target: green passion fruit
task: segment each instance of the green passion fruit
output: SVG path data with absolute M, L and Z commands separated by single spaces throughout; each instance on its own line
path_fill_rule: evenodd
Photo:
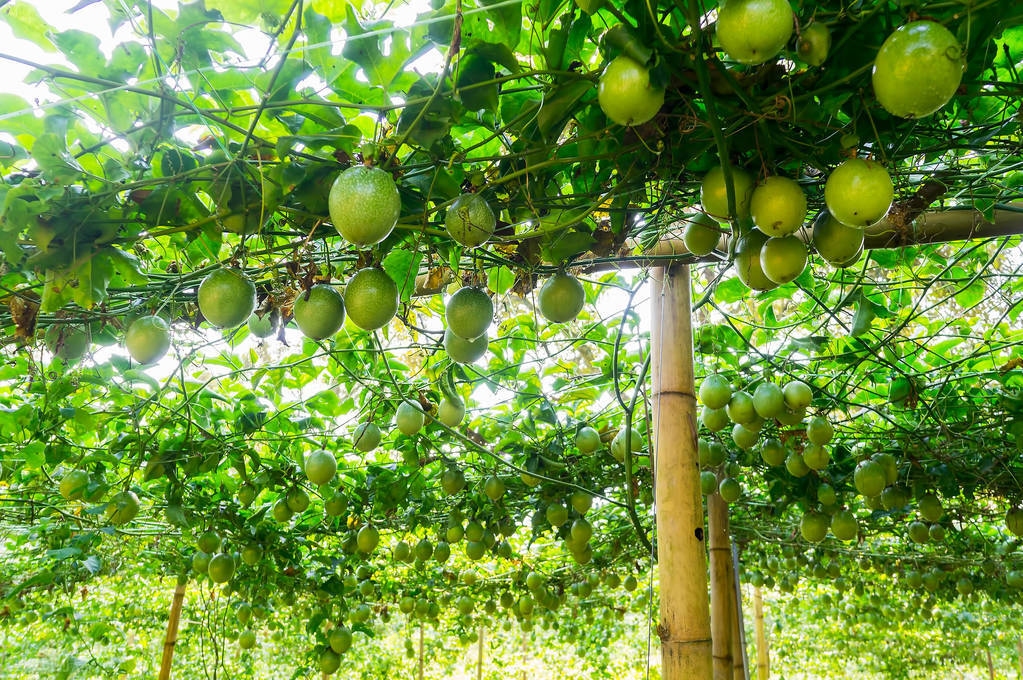
M 788 0 L 728 0 L 719 9 L 716 27 L 718 40 L 730 58 L 741 63 L 751 65 L 761 64 L 778 55 L 790 39 L 794 28 L 794 16 Z
M 260 315 L 256 312 L 250 315 L 247 323 L 250 333 L 254 336 L 261 339 L 269 338 L 278 332 L 280 321 L 280 314 L 276 309 L 272 309 Z
M 169 325 L 163 318 L 155 315 L 141 316 L 130 324 L 125 334 L 125 346 L 133 360 L 142 365 L 147 365 L 157 362 L 166 354 L 170 347 L 171 341 Z
M 721 219 L 727 219 L 729 215 L 726 184 L 722 167 L 719 164 L 706 173 L 701 183 L 701 203 L 705 211 L 712 216 Z M 732 167 L 731 172 L 733 187 L 735 194 L 736 218 L 743 219 L 750 217 L 750 203 L 755 184 L 754 176 L 740 168 Z
M 235 563 L 232 556 L 224 552 L 220 552 L 212 556 L 208 564 L 207 573 L 211 580 L 215 583 L 225 583 L 233 577 L 235 570 Z
M 67 500 L 77 500 L 82 498 L 87 486 L 89 482 L 89 476 L 87 472 L 83 470 L 73 470 L 64 475 L 59 484 L 59 491 L 62 497 Z
M 833 217 L 827 210 L 820 212 L 813 222 L 813 231 L 812 242 L 819 255 L 832 265 L 840 268 L 850 266 L 858 260 L 863 251 L 864 239 L 864 229 L 843 224 Z
M 465 404 L 461 399 L 455 398 L 454 399 L 445 397 L 441 402 L 438 407 L 437 419 L 446 426 L 453 428 L 459 425 L 465 417 Z
M 764 272 L 760 257 L 762 249 L 769 237 L 755 228 L 740 237 L 736 245 L 734 265 L 737 276 L 745 285 L 754 290 L 763 291 L 774 289 L 778 285 L 770 280 Z
M 459 196 L 448 209 L 445 219 L 445 229 L 454 240 L 466 247 L 473 247 L 483 244 L 493 235 L 496 225 L 496 217 L 488 202 L 480 194 L 467 193 Z
M 596 429 L 588 426 L 581 427 L 576 435 L 575 442 L 576 446 L 581 453 L 587 454 L 595 452 L 601 445 L 601 439 L 599 434 Z
M 804 539 L 809 542 L 816 543 L 822 542 L 826 537 L 831 524 L 831 517 L 823 513 L 817 512 L 807 512 L 802 518 L 800 525 L 800 532 Z
M 758 416 L 765 419 L 774 418 L 783 411 L 785 407 L 783 391 L 779 386 L 769 382 L 762 382 L 754 391 L 752 398 L 754 408 Z
M 352 442 L 354 447 L 358 450 L 364 452 L 369 452 L 377 448 L 381 442 L 382 436 L 381 432 L 378 426 L 370 422 L 359 423 L 354 430 L 352 434 Z
M 733 390 L 729 381 L 723 376 L 717 373 L 713 373 L 706 376 L 701 382 L 698 395 L 701 402 L 706 406 L 712 409 L 717 409 L 724 408 L 728 403 L 731 398 Z
M 304 471 L 308 480 L 313 484 L 317 486 L 321 486 L 330 482 L 335 476 L 337 469 L 337 462 L 334 456 L 330 453 L 324 450 L 318 450 L 311 453 L 305 458 Z
M 236 269 L 222 268 L 213 271 L 203 279 L 199 286 L 197 295 L 199 308 L 204 318 L 213 326 L 223 329 L 233 329 L 245 323 L 255 308 L 256 298 L 255 286 L 244 274 Z
M 81 359 L 87 352 L 91 343 L 91 332 L 88 327 L 75 324 L 54 324 L 47 328 L 44 338 L 44 342 L 48 350 L 58 358 L 68 363 L 74 363 Z
M 805 383 L 798 380 L 787 382 L 783 389 L 783 395 L 786 407 L 791 411 L 800 411 L 805 409 L 810 405 L 812 398 L 812 389 Z
M 769 236 L 776 237 L 787 236 L 801 227 L 807 215 L 807 202 L 805 194 L 797 182 L 789 178 L 780 176 L 769 176 L 756 186 L 751 197 L 750 210 L 754 223 L 760 231 Z
M 578 315 L 585 303 L 585 292 L 581 283 L 575 277 L 560 271 L 545 282 L 538 295 L 539 308 L 542 315 L 548 320 L 555 323 L 560 323 L 570 321 Z
M 893 115 L 904 118 L 917 118 L 927 116 L 937 111 L 947 104 L 959 87 L 964 69 L 963 49 L 957 39 L 947 28 L 933 21 L 924 20 L 909 23 L 895 30 L 883 43 L 875 59 L 872 78 L 875 94 L 882 107 Z
M 397 409 L 395 418 L 397 427 L 403 434 L 411 436 L 419 432 L 423 427 L 425 423 L 425 414 L 419 404 L 410 400 L 403 400 L 399 405 Z
M 488 348 L 489 339 L 486 332 L 474 340 L 466 340 L 456 335 L 447 329 L 444 335 L 444 348 L 451 360 L 460 364 L 470 364 L 475 362 L 485 354 Z
M 855 539 L 858 533 L 858 522 L 854 514 L 848 510 L 841 510 L 832 517 L 831 526 L 831 531 L 835 538 L 841 541 L 850 541 Z
M 800 59 L 811 66 L 821 66 L 827 57 L 831 46 L 831 34 L 827 26 L 822 23 L 814 22 L 801 30 L 797 43 L 797 53 Z
M 383 327 L 396 315 L 399 301 L 397 286 L 387 273 L 378 268 L 363 268 L 356 272 L 349 281 L 344 292 L 344 306 L 349 319 L 358 327 L 367 331 L 373 331 Z
M 875 224 L 887 214 L 894 197 L 894 188 L 890 175 L 881 164 L 873 161 L 856 158 L 852 158 L 839 165 L 829 176 L 825 184 L 825 200 L 829 213 L 842 224 L 858 227 L 866 227 Z
M 332 286 L 328 284 L 315 284 L 306 291 L 300 293 L 294 304 L 294 318 L 300 329 L 305 336 L 315 340 L 322 340 L 335 334 L 343 326 L 346 310 L 343 296 Z
M 878 496 L 884 489 L 887 484 L 887 479 L 883 466 L 872 460 L 866 460 L 858 464 L 854 472 L 854 485 L 858 492 L 866 497 L 871 497 Z
M 610 62 L 598 81 L 598 104 L 608 118 L 619 125 L 628 126 L 640 125 L 648 121 L 657 114 L 664 102 L 665 90 L 650 83 L 650 69 L 628 56 L 620 55 Z
M 107 519 L 113 525 L 122 525 L 127 523 L 136 517 L 140 509 L 140 503 L 136 494 L 130 490 L 126 490 L 118 493 L 111 497 L 106 509 Z
M 700 420 L 704 427 L 713 432 L 718 432 L 728 425 L 730 421 L 726 408 L 714 409 L 704 405 L 700 415 Z
M 391 175 L 381 169 L 358 165 L 343 171 L 332 184 L 328 197 L 329 211 L 333 225 L 344 239 L 359 247 L 368 247 L 383 241 L 392 231 L 400 215 L 401 202 L 399 192 Z
M 1016 508 L 1010 508 L 1006 514 L 1005 520 L 1007 529 L 1015 536 L 1019 537 L 1023 537 L 1023 510 Z
M 445 317 L 448 330 L 460 338 L 467 340 L 473 340 L 482 336 L 493 322 L 494 312 L 493 302 L 482 288 L 466 286 L 455 292 L 448 301 L 445 310 Z
M 732 395 L 726 407 L 726 411 L 729 418 L 734 424 L 745 424 L 753 422 L 757 417 L 753 400 L 750 394 L 744 391 L 736 391 Z
M 706 256 L 717 248 L 723 232 L 718 222 L 712 217 L 704 213 L 695 213 L 684 218 L 685 227 L 683 235 L 683 241 L 688 251 L 697 256 Z
M 771 238 L 766 241 L 761 250 L 760 261 L 765 276 L 774 283 L 781 285 L 792 281 L 804 272 L 807 262 L 807 250 L 801 239 L 794 235 Z

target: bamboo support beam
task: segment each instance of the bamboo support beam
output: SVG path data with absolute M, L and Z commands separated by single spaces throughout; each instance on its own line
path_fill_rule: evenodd
M 766 633 L 764 621 L 763 604 L 761 589 L 758 587 L 754 587 L 754 622 L 756 643 L 757 659 L 757 680 L 769 680 L 770 672 L 768 637 Z
M 424 680 L 424 635 L 423 624 L 420 622 L 418 633 L 418 680 Z
M 162 658 L 157 680 L 169 680 L 171 671 L 174 650 L 178 637 L 178 631 L 181 612 L 187 585 L 187 580 L 180 578 L 173 595 L 172 604 L 164 641 Z
M 481 680 L 482 678 L 485 637 L 485 628 L 481 623 L 479 630 L 477 664 L 476 680 Z
M 734 680 L 733 659 L 734 601 L 730 542 L 728 532 L 728 509 L 727 504 L 716 491 L 707 497 L 707 511 L 710 571 L 710 593 L 713 671 L 713 680 Z
M 709 680 L 713 677 L 707 583 L 706 545 L 697 453 L 697 433 L 691 315 L 691 289 L 688 266 L 680 265 L 670 269 L 658 268 L 652 272 L 652 388 L 654 433 L 657 555 L 659 564 L 660 618 L 658 629 L 661 646 L 663 680 Z
M 740 577 L 740 566 L 737 547 L 731 542 L 731 552 L 732 600 L 733 606 L 732 611 L 733 629 L 732 634 L 733 646 L 733 675 L 735 680 L 750 680 L 749 675 L 745 625 Z

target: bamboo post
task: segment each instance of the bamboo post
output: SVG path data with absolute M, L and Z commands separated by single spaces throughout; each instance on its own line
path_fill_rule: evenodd
M 174 592 L 170 614 L 165 636 L 162 658 L 157 680 L 169 680 L 170 676 L 174 650 L 178 636 L 179 621 L 187 584 L 187 579 L 182 577 L 178 579 L 177 585 Z
M 481 623 L 479 631 L 477 665 L 476 679 L 481 680 L 483 667 L 484 647 L 485 628 Z
M 754 618 L 757 656 L 757 680 L 769 680 L 770 671 L 768 641 L 765 629 L 764 620 L 762 594 L 759 587 L 754 587 Z
M 423 624 L 419 623 L 418 640 L 418 680 L 424 680 L 424 637 Z
M 747 646 L 740 575 L 740 566 L 737 547 L 733 542 L 731 548 L 732 601 L 734 606 L 732 611 L 733 627 L 732 635 L 733 643 L 732 649 L 733 659 L 733 675 L 735 680 L 749 680 L 749 667 L 747 655 Z
M 733 580 L 731 572 L 731 554 L 728 532 L 728 509 L 727 504 L 716 491 L 707 497 L 707 511 L 709 540 L 710 578 L 710 595 L 713 668 L 713 680 L 733 680 L 733 594 Z
M 660 621 L 658 630 L 661 646 L 663 680 L 710 680 L 713 674 L 702 497 L 699 480 L 689 266 L 679 265 L 669 269 L 657 268 L 652 272 L 652 331 L 651 335 L 655 469 L 656 529 L 660 592 Z
M 990 680 L 995 680 L 995 675 L 992 657 L 989 646 L 985 648 L 987 664 L 989 673 Z
M 1017 655 L 1019 670 L 1019 676 L 1020 680 L 1023 680 L 1023 636 L 1020 636 L 1017 641 Z

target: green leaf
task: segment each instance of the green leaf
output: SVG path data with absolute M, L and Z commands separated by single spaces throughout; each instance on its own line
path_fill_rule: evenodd
M 53 133 L 47 133 L 38 137 L 32 147 L 31 154 L 46 177 L 52 181 L 65 184 L 73 182 L 82 174 L 82 168 L 75 159 L 69 154 L 64 140 Z
M 53 27 L 44 21 L 29 0 L 19 0 L 1 9 L 0 15 L 10 27 L 15 37 L 30 41 L 47 52 L 56 52 L 57 48 L 49 38 Z
M 421 253 L 403 249 L 392 249 L 383 260 L 382 267 L 395 283 L 398 289 L 401 302 L 408 302 L 415 288 L 415 281 L 418 274 L 419 267 L 423 257 Z

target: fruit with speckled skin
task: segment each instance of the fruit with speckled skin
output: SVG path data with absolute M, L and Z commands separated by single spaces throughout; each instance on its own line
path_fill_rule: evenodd
M 960 43 L 948 29 L 933 21 L 924 20 L 910 23 L 895 30 L 883 43 L 875 59 L 872 78 L 875 94 L 882 107 L 895 116 L 906 118 L 917 118 L 930 115 L 945 106 L 959 88 L 964 68 L 964 56 Z
M 598 82 L 598 103 L 606 115 L 614 122 L 624 126 L 639 125 L 648 121 L 657 114 L 664 102 L 665 90 L 650 83 L 650 69 L 628 56 L 622 54 L 610 62 Z
M 761 64 L 778 55 L 788 42 L 794 30 L 793 13 L 787 0 L 729 0 L 719 9 L 716 27 L 717 37 L 725 51 L 731 59 L 749 65 Z
M 383 241 L 392 231 L 400 215 L 401 202 L 399 192 L 391 175 L 380 169 L 359 165 L 347 169 L 338 176 L 331 187 L 328 199 L 332 223 L 343 238 L 356 246 L 367 247 Z

